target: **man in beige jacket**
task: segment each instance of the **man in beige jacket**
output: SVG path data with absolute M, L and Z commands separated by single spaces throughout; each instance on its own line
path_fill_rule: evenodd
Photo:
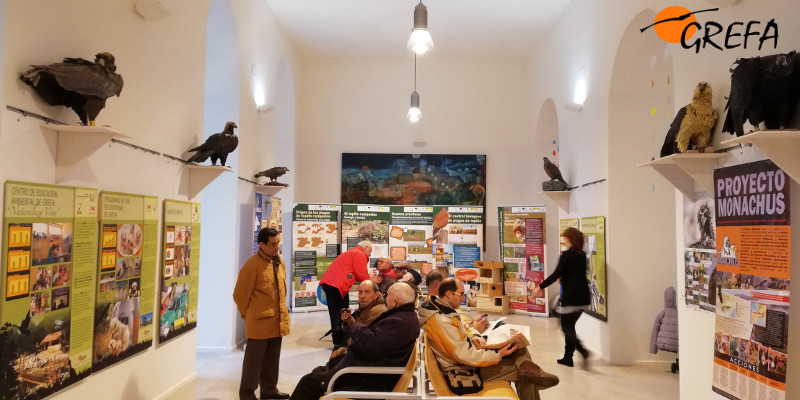
M 285 264 L 278 254 L 281 242 L 281 235 L 273 228 L 263 228 L 258 235 L 259 249 L 257 254 L 250 257 L 241 269 L 239 273 L 233 296 L 241 317 L 245 320 L 247 343 L 245 350 L 239 394 L 240 400 L 255 400 L 255 389 L 260 386 L 260 399 L 288 399 L 289 395 L 279 391 L 277 387 L 282 336 L 288 335 L 290 323 L 286 301 Z

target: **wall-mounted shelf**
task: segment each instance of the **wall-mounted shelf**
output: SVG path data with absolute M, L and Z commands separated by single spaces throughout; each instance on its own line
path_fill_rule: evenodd
M 714 167 L 719 165 L 720 160 L 730 155 L 726 153 L 679 153 L 637 165 L 637 167 L 651 167 L 664 177 L 686 196 L 691 198 L 694 194 L 694 183 L 696 182 L 705 190 L 710 193 L 713 193 L 713 179 Z
M 552 200 L 562 209 L 566 212 L 569 212 L 569 203 L 571 191 L 542 191 L 537 194 L 544 194 Z
M 233 172 L 232 168 L 225 166 L 215 166 L 191 164 L 186 164 L 185 166 L 189 171 L 189 199 L 193 198 L 220 175 L 225 172 Z
M 256 185 L 255 188 L 256 192 L 259 193 L 264 194 L 271 197 L 287 187 L 280 185 Z
M 113 138 L 128 138 L 129 136 L 107 127 L 51 124 L 42 124 L 41 127 L 43 134 L 57 134 L 57 145 L 55 157 L 55 182 L 59 183 L 77 164 L 86 159 L 107 143 Z
M 752 133 L 724 141 L 721 144 L 725 146 L 748 143 L 751 143 L 758 148 L 790 176 L 796 182 L 800 183 L 800 162 L 798 162 L 798 155 L 800 155 L 800 131 L 796 130 L 771 130 Z

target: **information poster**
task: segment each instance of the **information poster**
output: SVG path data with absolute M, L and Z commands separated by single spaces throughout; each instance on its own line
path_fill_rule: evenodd
M 293 262 L 292 285 L 292 311 L 300 311 L 327 310 L 327 304 L 324 293 L 319 285 L 319 281 L 332 262 L 341 253 L 339 215 L 341 211 L 341 205 L 317 204 L 295 204 L 293 211 Z
M 393 262 L 408 261 L 416 268 L 425 274 L 433 269 L 433 249 L 434 239 L 433 234 L 435 229 L 434 224 L 435 220 L 432 206 L 391 206 L 391 227 L 389 235 L 389 256 Z M 443 229 L 448 223 L 442 220 L 440 215 L 439 223 Z
M 163 259 L 162 276 L 159 301 L 160 316 L 159 327 L 159 344 L 176 336 L 195 328 L 197 323 L 197 304 L 199 284 L 200 228 L 201 204 L 170 200 L 164 200 L 164 230 L 163 235 L 164 245 L 162 249 Z
M 545 279 L 545 206 L 507 206 L 498 208 L 500 225 L 500 246 L 502 259 L 505 265 L 504 272 L 504 288 L 509 299 L 509 305 L 511 309 L 530 313 L 534 315 L 548 316 L 547 294 L 543 292 L 538 298 L 532 295 L 533 288 L 539 285 Z
M 282 206 L 282 202 L 280 198 L 275 197 L 271 197 L 270 200 L 271 205 L 268 219 L 267 226 L 276 229 L 279 233 L 283 233 Z
M 713 195 L 704 191 L 695 193 L 691 198 L 684 196 L 683 213 L 684 254 L 685 278 L 684 296 L 687 307 L 696 310 L 714 312 L 717 297 L 713 295 L 716 287 L 715 271 L 716 269 L 715 242 L 715 208 Z
M 464 283 L 466 293 L 466 305 L 472 307 L 476 306 L 479 287 L 477 280 L 480 270 L 474 266 L 475 261 L 482 261 L 482 247 L 484 239 L 483 227 L 484 217 L 484 206 L 434 206 L 433 239 L 433 249 L 434 266 L 445 276 L 454 276 Z
M 713 399 L 785 399 L 788 357 L 791 239 L 790 212 L 790 184 L 788 175 L 769 160 L 716 169 L 714 173 L 714 198 L 716 206 L 716 290 L 712 295 L 717 296 L 713 376 L 712 381 Z
M 93 312 L 95 301 L 95 277 L 97 240 L 98 196 L 96 189 L 90 189 L 7 181 L 5 187 L 4 227 L 1 277 L 4 290 L 0 305 L 0 399 L 42 399 L 88 376 L 92 368 L 92 350 Z
M 607 321 L 607 296 L 605 242 L 605 218 L 601 216 L 593 217 L 581 218 L 581 229 L 585 236 L 585 246 L 587 258 L 587 279 L 589 283 L 591 298 L 591 309 L 585 313 L 603 321 Z
M 100 247 L 98 255 L 95 315 L 94 322 L 93 370 L 101 370 L 152 346 L 154 327 L 153 315 L 157 264 L 159 205 L 158 197 L 106 192 L 100 192 Z
M 372 245 L 372 250 L 370 262 L 370 273 L 372 273 L 374 261 L 381 257 L 389 256 L 389 226 L 391 218 L 390 206 L 364 205 L 346 204 L 342 206 L 342 243 L 345 247 L 345 251 L 355 247 L 360 241 L 369 241 Z

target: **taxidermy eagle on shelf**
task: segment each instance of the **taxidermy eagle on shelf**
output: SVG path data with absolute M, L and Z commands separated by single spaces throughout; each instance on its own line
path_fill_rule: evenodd
M 679 110 L 670 127 L 661 150 L 661 157 L 673 154 L 677 151 L 686 154 L 691 141 L 695 144 L 695 148 L 702 151 L 711 143 L 712 131 L 717 120 L 717 114 L 712 105 L 713 92 L 711 86 L 705 82 L 699 82 L 695 89 L 692 102 Z
M 743 124 L 746 120 L 757 129 L 763 121 L 767 129 L 777 129 L 788 128 L 800 100 L 800 54 L 793 51 L 788 53 L 776 54 L 768 56 L 738 59 L 731 69 L 731 90 L 726 107 L 727 113 L 722 132 L 743 136 L 744 132 Z
M 123 87 L 124 82 L 122 76 L 116 73 L 115 57 L 111 53 L 105 52 L 96 54 L 94 62 L 79 58 L 65 58 L 63 62 L 47 65 L 34 65 L 26 72 L 20 75 L 21 80 L 32 87 L 46 103 L 52 106 L 62 105 L 72 109 L 79 117 L 82 125 L 93 125 L 98 114 L 105 107 L 106 99 L 114 95 L 119 96 Z
M 567 184 L 562 176 L 560 169 L 546 157 L 543 157 L 544 165 L 544 169 L 547 175 L 553 180 L 559 181 L 565 184 Z
M 277 178 L 285 174 L 289 169 L 285 167 L 272 167 L 272 168 L 256 173 L 254 178 L 265 177 L 269 178 L 269 184 L 277 183 Z
M 237 148 L 238 144 L 238 138 L 233 131 L 238 126 L 233 122 L 227 122 L 222 133 L 216 133 L 212 135 L 201 145 L 189 150 L 191 152 L 197 152 L 186 162 L 195 163 L 201 163 L 210 158 L 212 162 L 212 165 L 216 165 L 216 161 L 220 160 L 222 166 L 225 166 L 227 156 Z

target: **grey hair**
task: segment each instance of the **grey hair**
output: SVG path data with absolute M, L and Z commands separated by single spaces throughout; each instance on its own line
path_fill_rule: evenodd
M 388 291 L 392 291 L 396 292 L 396 296 L 398 300 L 399 304 L 413 303 L 416 299 L 416 294 L 411 286 L 406 283 L 402 282 L 397 282 L 390 287 Z
M 372 249 L 372 243 L 369 241 L 365 240 L 358 243 L 358 246 L 365 250 Z
M 375 292 L 380 292 L 379 285 L 373 281 L 371 280 L 366 280 L 360 283 L 363 283 L 361 284 L 368 282 L 372 285 L 371 286 Z

